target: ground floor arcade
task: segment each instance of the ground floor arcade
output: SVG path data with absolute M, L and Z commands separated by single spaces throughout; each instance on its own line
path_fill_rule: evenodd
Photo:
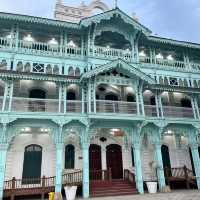
M 127 126 L 122 127 L 110 124 L 110 127 L 101 127 L 88 129 L 82 124 L 77 127 L 77 122 L 72 122 L 68 125 L 62 127 L 52 127 L 53 122 L 46 126 L 40 126 L 37 121 L 32 121 L 32 124 L 28 123 L 20 125 L 20 122 L 12 122 L 7 128 L 8 132 L 2 126 L 2 133 L 5 131 L 6 140 L 2 138 L 1 151 L 1 167 L 2 165 L 1 175 L 4 181 L 17 180 L 17 187 L 28 185 L 41 185 L 37 178 L 47 177 L 55 177 L 51 184 L 55 189 L 56 192 L 60 192 L 62 187 L 63 176 L 67 174 L 81 171 L 82 174 L 80 178 L 83 186 L 83 197 L 88 197 L 90 193 L 89 188 L 90 182 L 94 180 L 103 180 L 102 173 L 111 170 L 111 179 L 122 179 L 124 176 L 124 170 L 129 170 L 135 177 L 136 187 L 139 193 L 144 193 L 143 183 L 149 180 L 158 179 L 160 190 L 165 186 L 165 178 L 164 167 L 177 168 L 185 166 L 196 174 L 197 183 L 197 187 L 200 188 L 200 175 L 199 146 L 199 141 L 194 127 L 177 124 L 167 124 L 161 129 L 157 126 L 151 123 L 143 124 L 139 123 L 127 128 Z M 150 165 L 154 160 L 158 166 L 157 171 L 157 177 L 152 171 Z M 4 185 L 4 190 L 8 186 L 7 182 L 2 182 L 2 187 Z M 51 134 L 53 130 L 56 134 Z M 10 133 L 14 131 L 18 134 Z M 100 176 L 98 171 L 102 171 Z

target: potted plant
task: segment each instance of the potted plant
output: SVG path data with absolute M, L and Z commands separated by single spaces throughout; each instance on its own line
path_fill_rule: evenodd
M 158 186 L 157 179 L 157 170 L 158 166 L 156 162 L 155 161 L 151 161 L 149 164 L 149 165 L 151 169 L 151 180 L 146 182 L 147 187 L 148 191 L 150 194 L 154 194 L 157 193 L 157 184 Z

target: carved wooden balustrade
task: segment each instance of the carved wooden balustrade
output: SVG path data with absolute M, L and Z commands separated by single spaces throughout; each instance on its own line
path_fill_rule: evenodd
M 111 169 L 107 170 L 94 170 L 90 171 L 90 180 L 93 181 L 99 181 L 110 182 L 112 179 L 112 174 Z
M 125 169 L 124 172 L 124 180 L 128 180 L 127 181 L 135 186 L 135 174 L 129 170 L 127 169 Z
M 43 176 L 42 178 L 37 178 L 17 179 L 13 178 L 12 180 L 5 181 L 4 184 L 4 197 L 11 197 L 13 200 L 15 196 L 19 196 L 24 195 L 22 196 L 37 195 L 41 195 L 44 199 L 44 195 L 55 190 L 55 176 L 53 177 L 47 177 Z M 76 186 L 82 185 L 82 172 L 80 169 L 80 171 L 64 174 L 62 178 L 62 182 L 63 186 L 65 186 L 78 185 Z
M 195 185 L 196 187 L 196 178 L 193 173 L 193 171 L 189 169 L 185 166 L 184 167 L 172 168 L 165 168 L 165 177 L 167 182 L 170 187 L 173 182 L 185 182 L 187 189 L 190 189 L 191 185 Z

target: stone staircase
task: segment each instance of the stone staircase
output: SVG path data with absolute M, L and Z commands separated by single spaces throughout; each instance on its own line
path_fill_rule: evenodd
M 131 183 L 126 180 L 113 180 L 109 183 L 103 184 L 94 183 L 96 184 L 92 183 L 91 182 L 90 189 L 90 196 L 93 197 L 99 197 L 114 196 L 118 196 L 129 195 L 138 194 L 135 184 Z

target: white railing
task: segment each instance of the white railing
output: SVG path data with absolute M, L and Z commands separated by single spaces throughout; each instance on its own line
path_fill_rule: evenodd
M 132 52 L 129 50 L 124 50 L 111 48 L 98 46 L 95 46 L 93 52 L 94 50 L 94 56 L 96 57 L 100 57 L 106 59 L 106 58 L 111 59 L 115 59 L 119 58 L 123 59 L 127 61 L 132 61 Z M 91 51 L 92 53 L 92 48 Z
M 196 70 L 198 70 L 199 72 L 200 68 L 200 63 L 190 63 L 190 65 L 191 69 Z
M 151 117 L 157 117 L 157 110 L 156 105 L 144 105 L 145 115 Z
M 145 63 L 151 63 L 151 61 L 150 57 L 142 56 L 140 56 L 139 59 L 140 62 Z
M 163 111 L 164 117 L 180 118 L 194 118 L 193 109 L 191 108 L 182 107 L 168 106 L 163 106 Z
M 66 112 L 77 113 L 81 113 L 82 111 L 82 104 L 83 102 L 82 101 L 78 101 L 74 100 L 75 101 L 67 100 L 66 103 Z
M 16 112 L 50 112 L 54 113 L 58 112 L 58 107 L 59 103 L 58 99 L 41 99 L 27 98 L 13 97 L 11 109 L 11 111 Z
M 114 113 L 131 114 L 137 114 L 137 104 L 135 102 L 131 102 L 115 101 L 98 100 L 96 102 L 96 112 L 99 113 Z
M 10 44 L 10 39 L 6 38 L 4 38 L 0 37 L 0 48 L 7 48 L 5 49 L 9 48 Z
M 157 65 L 170 66 L 177 68 L 181 68 L 184 69 L 185 67 L 185 63 L 182 61 L 171 60 L 165 59 L 156 59 L 156 63 Z

